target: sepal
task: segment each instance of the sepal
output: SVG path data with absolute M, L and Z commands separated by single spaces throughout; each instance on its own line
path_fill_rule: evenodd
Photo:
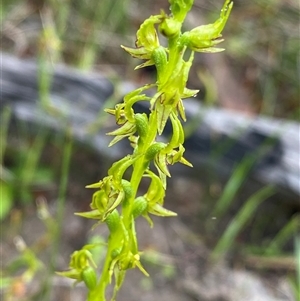
M 175 148 L 179 147 L 184 141 L 184 133 L 182 125 L 175 113 L 171 113 L 173 114 L 170 114 L 170 118 L 172 126 L 172 136 L 170 141 L 167 146 L 164 150 L 164 152 L 168 153 L 170 151 Z
M 109 144 L 109 147 L 113 145 L 124 138 L 128 137 L 132 135 L 136 132 L 136 127 L 135 123 L 131 123 L 128 121 L 119 128 L 111 132 L 108 132 L 107 135 L 116 136 Z
M 103 213 L 99 213 L 101 212 L 97 209 L 96 209 L 94 210 L 93 210 L 85 212 L 76 212 L 74 213 L 75 215 L 90 219 L 94 219 L 101 220 L 102 222 L 103 218 L 103 215 L 104 217 Z
M 155 28 L 155 24 L 157 24 L 161 22 L 161 15 L 154 15 L 152 16 L 151 16 L 142 23 L 137 33 L 136 47 L 138 48 L 143 47 L 149 51 L 152 51 L 159 46 L 159 41 L 156 29 Z
M 155 156 L 154 160 L 154 164 L 158 171 L 164 174 L 169 177 L 171 177 L 171 175 L 168 168 L 167 164 L 168 164 L 167 158 L 167 154 L 162 151 Z
M 127 155 L 127 156 L 112 164 L 111 168 L 108 171 L 108 175 L 112 177 L 113 179 L 113 183 L 116 187 L 118 189 L 122 189 L 121 180 L 122 182 L 123 175 L 127 169 L 128 168 L 135 162 L 138 157 L 134 157 L 131 155 Z
M 158 204 L 163 204 L 165 195 L 165 189 L 163 185 L 159 176 L 158 176 L 153 172 L 149 170 L 147 170 L 147 174 L 144 175 L 144 177 L 149 177 L 151 178 L 151 182 L 147 191 L 145 195 L 144 196 L 148 201 L 150 206 L 153 204 L 160 203 Z
M 77 282 L 80 282 L 81 280 L 81 271 L 74 269 L 70 269 L 70 270 L 59 272 L 60 271 L 55 272 L 57 275 L 72 279 L 77 280 Z
M 184 149 L 183 145 L 179 145 L 179 146 L 178 150 L 173 149 L 169 154 L 168 152 L 167 158 L 166 160 L 167 164 L 171 164 L 172 165 L 178 162 L 179 162 L 190 167 L 193 167 L 191 163 L 183 157 L 183 152 L 184 154 L 185 148 Z
M 164 217 L 170 217 L 177 216 L 177 213 L 174 212 L 163 207 L 159 204 L 152 205 L 154 206 L 149 207 L 148 212 L 154 215 Z
M 155 64 L 152 58 L 152 53 L 159 45 L 159 41 L 155 25 L 156 24 L 161 22 L 161 15 L 155 15 L 151 16 L 143 22 L 137 32 L 136 48 L 137 49 L 123 46 L 120 46 L 132 56 L 139 59 L 143 60 L 147 60 L 146 62 L 136 67 L 136 69 Z
M 125 116 L 124 108 L 125 104 L 124 103 L 120 103 L 115 106 L 115 109 L 104 109 L 104 111 L 110 114 L 115 116 L 116 122 L 119 125 L 123 125 L 127 120 Z

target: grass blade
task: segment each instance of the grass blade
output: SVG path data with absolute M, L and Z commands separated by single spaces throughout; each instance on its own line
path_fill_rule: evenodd
M 299 228 L 300 222 L 300 215 L 296 214 L 295 216 L 291 218 L 289 222 L 283 227 L 271 242 L 269 246 L 266 251 L 267 254 L 271 254 L 280 252 L 280 248 L 285 244 L 288 239 L 294 236 L 296 232 Z
M 257 159 L 255 156 L 247 156 L 235 169 L 231 177 L 226 185 L 223 193 L 219 200 L 217 202 L 215 206 L 213 211 L 212 216 L 216 216 L 219 217 L 224 214 L 229 207 L 238 191 L 241 186 L 245 180 L 247 175 L 249 172 L 251 168 Z
M 250 197 L 231 222 L 218 242 L 211 255 L 212 259 L 215 260 L 220 257 L 221 253 L 225 254 L 230 248 L 235 239 L 238 234 L 253 215 L 260 204 L 274 194 L 275 190 L 273 186 L 268 186 L 261 189 Z

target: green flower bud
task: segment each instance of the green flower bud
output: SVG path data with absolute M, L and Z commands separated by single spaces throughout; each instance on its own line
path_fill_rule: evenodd
M 157 70 L 158 82 L 161 82 L 161 79 L 164 78 L 164 73 L 167 63 L 167 56 L 165 48 L 161 46 L 158 46 L 152 53 L 152 58 L 155 64 Z
M 105 221 L 111 233 L 116 232 L 118 229 L 120 225 L 120 216 L 117 210 L 118 209 L 114 209 L 110 214 L 108 214 Z
M 148 118 L 146 114 L 145 113 L 143 114 L 135 114 L 135 117 L 136 127 L 139 137 L 139 143 L 143 142 L 146 137 L 147 137 L 149 129 L 148 122 Z
M 122 179 L 121 183 L 123 190 L 125 194 L 125 195 L 124 199 L 127 200 L 131 198 L 133 194 L 132 187 L 131 183 L 128 181 L 124 179 Z
M 162 150 L 162 149 L 166 147 L 166 144 L 161 142 L 156 142 L 151 145 L 146 152 L 145 157 L 146 160 L 148 161 L 152 161 L 158 152 Z
M 87 266 L 89 267 L 84 268 L 81 273 L 81 277 L 84 282 L 89 290 L 93 290 L 96 286 L 97 282 L 97 276 L 95 270 L 91 266 Z
M 136 218 L 141 215 L 145 212 L 148 206 L 148 202 L 146 198 L 142 196 L 136 198 L 133 203 L 132 212 L 133 217 Z

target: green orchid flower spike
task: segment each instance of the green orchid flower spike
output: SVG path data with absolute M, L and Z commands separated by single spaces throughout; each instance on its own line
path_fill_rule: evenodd
M 226 0 L 223 7 L 219 18 L 213 24 L 201 25 L 182 33 L 182 24 L 193 5 L 193 0 L 169 0 L 171 14 L 162 11 L 157 15 L 151 16 L 144 21 L 137 32 L 135 47 L 120 46 L 133 57 L 144 61 L 134 69 L 142 68 L 152 65 L 156 66 L 157 76 L 156 82 L 145 85 L 127 94 L 122 103 L 117 104 L 114 108 L 104 110 L 115 117 L 117 128 L 106 135 L 113 136 L 110 147 L 122 140 L 128 139 L 133 149 L 131 154 L 127 154 L 109 168 L 107 176 L 98 182 L 86 187 L 95 190 L 90 207 L 91 211 L 76 213 L 82 217 L 92 219 L 96 221 L 95 227 L 102 223 L 107 226 L 109 233 L 107 244 L 107 254 L 102 268 L 98 272 L 90 251 L 93 246 L 88 245 L 72 254 L 68 270 L 58 274 L 85 283 L 88 290 L 87 301 L 99 301 L 116 300 L 119 290 L 123 283 L 127 270 L 137 267 L 145 276 L 150 276 L 141 263 L 142 253 L 139 249 L 135 228 L 136 220 L 143 216 L 153 227 L 153 222 L 149 215 L 154 215 L 162 217 L 175 217 L 176 213 L 165 208 L 164 203 L 167 185 L 167 179 L 172 176 L 168 165 L 179 163 L 192 167 L 191 163 L 184 158 L 184 143 L 185 137 L 182 122 L 186 120 L 184 105 L 184 99 L 197 95 L 198 90 L 193 90 L 186 87 L 195 52 L 219 52 L 225 49 L 215 47 L 223 41 L 222 32 L 232 10 L 233 4 L 230 0 Z M 134 112 L 134 104 L 141 101 L 149 104 L 149 114 L 142 114 Z M 172 127 L 172 133 L 168 141 L 162 142 L 159 136 L 164 133 L 165 125 L 169 120 Z M 148 189 L 142 196 L 139 192 L 139 187 L 142 181 L 149 181 Z M 107 296 L 107 287 L 113 282 L 114 288 L 111 296 Z M 165 40 L 162 44 L 161 39 Z

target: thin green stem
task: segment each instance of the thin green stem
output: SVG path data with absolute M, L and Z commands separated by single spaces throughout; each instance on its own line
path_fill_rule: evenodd
M 140 158 L 135 162 L 133 166 L 133 170 L 130 181 L 132 186 L 133 195 L 131 201 L 135 199 L 138 189 L 140 183 L 143 175 L 145 171 L 145 167 L 143 163 L 144 163 L 145 153 L 149 147 L 150 147 L 154 140 L 156 136 L 157 132 L 157 127 L 156 112 L 152 111 L 149 118 L 149 129 L 151 129 L 147 138 L 144 143 L 140 149 L 138 149 L 138 155 L 141 154 Z
M 106 287 L 109 283 L 109 271 L 111 260 L 111 259 L 110 255 L 114 245 L 112 240 L 110 238 L 108 241 L 107 255 L 106 253 L 105 261 L 103 267 L 102 272 L 99 283 L 98 284 L 95 289 L 89 292 L 88 296 L 87 301 L 106 301 L 106 298 L 105 293 Z
M 183 48 L 180 47 L 179 49 L 178 44 L 178 36 L 176 36 L 176 37 L 169 40 L 168 48 L 169 50 L 169 58 L 166 71 L 165 72 L 165 76 L 162 76 L 165 78 L 165 82 L 168 82 L 170 77 L 172 76 L 172 73 L 174 75 L 177 66 L 182 64 L 182 60 L 181 59 L 183 55 Z

